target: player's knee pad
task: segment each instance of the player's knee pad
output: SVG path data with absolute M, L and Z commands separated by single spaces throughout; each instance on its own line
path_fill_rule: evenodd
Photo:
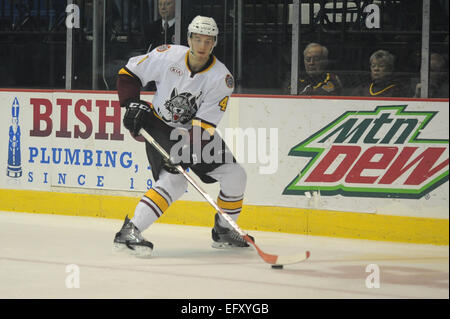
M 239 196 L 243 194 L 245 190 L 247 182 L 247 175 L 244 169 L 240 164 L 236 163 L 231 163 L 222 165 L 210 173 L 207 174 L 218 180 L 220 184 L 221 191 L 225 194 L 229 196 Z
M 237 164 L 239 163 L 229 164 L 234 166 L 233 167 L 231 177 L 234 182 L 229 185 L 226 186 L 230 188 L 230 195 L 239 195 L 244 193 L 245 191 L 246 186 L 247 182 L 247 176 L 246 172 L 243 167 L 239 164 Z

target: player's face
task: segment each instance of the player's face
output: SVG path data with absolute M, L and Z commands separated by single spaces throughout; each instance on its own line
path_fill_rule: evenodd
M 175 0 L 159 0 L 158 2 L 158 6 L 159 12 L 162 18 L 166 20 L 170 20 L 174 18 L 175 16 Z
M 191 47 L 191 50 L 194 51 L 194 55 L 197 57 L 202 58 L 208 58 L 214 45 L 214 38 L 213 36 L 198 34 L 192 34 L 191 38 L 189 39 L 189 43 Z
M 304 60 L 305 69 L 308 75 L 314 75 L 322 73 L 324 69 L 326 64 L 326 60 L 325 59 L 322 55 L 322 51 L 321 47 L 317 46 L 311 46 L 313 47 L 309 48 L 307 52 L 305 53 Z
M 378 80 L 383 78 L 386 77 L 391 74 L 390 66 L 380 59 L 378 59 L 374 58 L 370 63 L 371 75 L 372 80 Z

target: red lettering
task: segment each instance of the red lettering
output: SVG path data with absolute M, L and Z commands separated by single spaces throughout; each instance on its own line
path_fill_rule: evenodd
M 45 137 L 50 135 L 52 131 L 52 121 L 50 117 L 52 113 L 52 105 L 51 101 L 47 99 L 35 98 L 30 98 L 30 103 L 33 107 L 33 128 L 30 132 L 30 136 L 34 136 Z M 46 122 L 46 128 L 43 130 L 41 130 L 41 122 Z M 43 113 L 41 113 L 41 106 L 44 106 L 45 109 Z
M 60 130 L 56 132 L 56 137 L 62 137 L 69 138 L 71 137 L 71 133 L 68 129 L 68 106 L 72 105 L 72 100 L 70 99 L 57 99 L 56 103 L 61 106 L 60 107 Z
M 73 138 L 87 139 L 91 137 L 93 130 L 93 124 L 89 114 L 92 110 L 92 101 L 83 99 L 77 100 L 73 109 L 74 114 L 71 113 L 72 99 L 59 98 L 56 102 L 60 109 L 59 128 L 55 133 L 55 137 L 62 138 L 71 138 L 72 132 L 68 126 L 74 117 L 82 123 L 85 127 L 84 131 L 81 125 L 74 125 L 73 130 Z M 106 140 L 106 139 L 117 140 L 124 140 L 124 135 L 120 133 L 121 127 L 121 109 L 119 101 L 114 101 L 100 100 L 95 102 L 99 110 L 98 131 L 95 135 L 95 139 Z M 33 127 L 30 131 L 30 136 L 46 137 L 51 135 L 53 128 L 52 116 L 53 108 L 51 100 L 42 98 L 30 98 L 30 103 L 33 108 Z M 107 134 L 107 123 L 112 123 L 112 133 Z M 112 110 L 112 114 L 107 114 L 107 112 Z M 142 141 L 142 137 L 136 139 Z
M 308 182 L 336 182 L 342 179 L 342 178 L 357 158 L 361 150 L 361 147 L 354 145 L 356 146 L 332 146 L 329 151 L 308 177 L 305 181 Z M 333 164 L 339 155 L 344 155 L 344 158 L 336 169 L 331 173 L 325 173 L 329 167 Z
M 398 157 L 385 174 L 379 183 L 382 184 L 391 184 L 417 163 L 417 166 L 408 177 L 404 184 L 407 185 L 419 185 L 449 164 L 449 160 L 448 158 L 436 166 L 435 165 L 437 161 L 446 149 L 442 147 L 429 147 L 408 164 L 406 164 L 418 147 L 404 147 L 404 148 Z
M 347 175 L 344 182 L 353 183 L 358 183 L 373 184 L 380 176 L 361 176 L 362 172 L 367 169 L 386 169 L 391 162 L 394 158 L 398 151 L 398 147 L 379 147 L 375 146 L 367 149 Z M 377 161 L 371 161 L 376 154 L 382 154 L 381 158 Z
M 87 100 L 81 99 L 76 102 L 75 107 L 75 116 L 85 125 L 86 129 L 83 131 L 80 130 L 80 126 L 75 124 L 74 129 L 74 138 L 77 138 L 86 139 L 90 137 L 92 133 L 93 128 L 92 126 L 92 122 L 88 116 L 82 112 L 82 107 L 84 106 L 88 112 L 92 112 L 92 104 L 91 100 Z
M 108 135 L 106 132 L 106 123 L 108 122 L 113 123 L 113 133 L 109 135 L 111 140 L 124 140 L 124 135 L 120 133 L 121 123 L 121 109 L 119 101 L 112 101 L 111 105 L 113 109 L 113 115 L 106 115 L 107 108 L 109 107 L 109 101 L 101 100 L 96 101 L 96 105 L 99 109 L 99 131 L 95 135 L 95 139 L 104 139 L 102 140 L 108 139 Z

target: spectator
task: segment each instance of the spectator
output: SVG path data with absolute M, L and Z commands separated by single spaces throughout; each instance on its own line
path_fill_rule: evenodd
M 342 90 L 342 85 L 337 75 L 326 71 L 328 64 L 328 50 L 326 47 L 316 43 L 309 43 L 304 50 L 304 63 L 306 74 L 299 79 L 299 95 L 327 95 L 331 96 L 336 95 L 340 95 Z
M 371 80 L 357 87 L 354 91 L 352 95 L 360 96 L 379 97 L 406 97 L 411 96 L 408 91 L 406 82 L 394 77 L 395 56 L 389 52 L 384 50 L 378 50 L 372 54 L 369 60 L 370 64 L 370 70 Z
M 432 53 L 430 56 L 430 70 L 429 83 L 428 98 L 449 98 L 449 93 L 448 70 L 446 61 L 440 54 L 436 53 Z M 415 90 L 415 97 L 421 97 L 421 83 L 417 83 Z
M 157 47 L 163 44 L 169 44 L 175 42 L 175 25 L 175 0 L 158 0 L 158 10 L 161 18 L 152 23 L 147 23 L 144 27 L 144 36 L 146 48 L 148 52 Z

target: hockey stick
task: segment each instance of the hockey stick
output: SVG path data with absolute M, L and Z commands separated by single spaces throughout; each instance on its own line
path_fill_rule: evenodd
M 204 191 L 190 175 L 183 169 L 181 165 L 176 165 L 175 167 L 188 181 L 222 216 L 243 239 L 248 243 L 254 246 L 260 257 L 267 263 L 275 265 L 284 265 L 297 263 L 308 259 L 310 255 L 309 250 L 300 254 L 280 256 L 281 255 L 276 255 L 268 254 L 261 250 L 256 244 L 237 224 L 231 217 L 220 208 L 216 202 L 212 199 L 208 193 Z M 166 160 L 170 162 L 170 156 L 156 141 L 148 132 L 141 128 L 139 132 Z

